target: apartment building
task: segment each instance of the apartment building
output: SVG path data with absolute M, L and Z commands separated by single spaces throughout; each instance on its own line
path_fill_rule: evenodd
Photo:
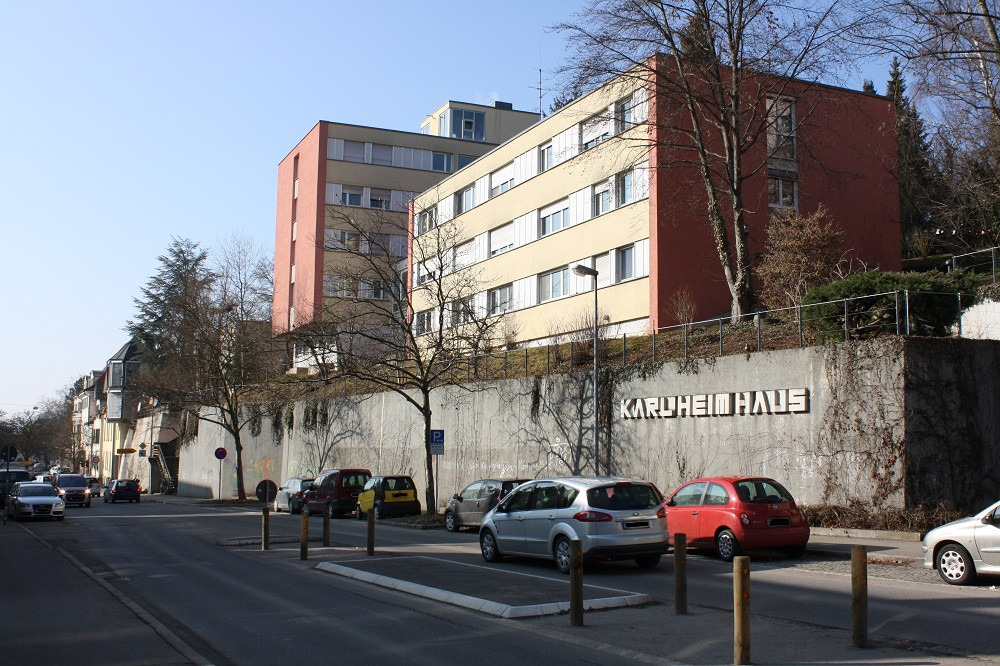
M 439 225 L 458 225 L 459 236 L 449 270 L 475 270 L 481 285 L 473 300 L 478 313 L 507 315 L 516 343 L 539 344 L 568 331 L 583 329 L 593 306 L 593 278 L 572 271 L 577 264 L 596 270 L 601 322 L 614 335 L 642 333 L 677 322 L 669 299 L 685 289 L 697 305 L 696 319 L 729 313 L 731 299 L 706 215 L 706 191 L 695 164 L 678 153 L 675 137 L 667 136 L 666 118 L 680 118 L 685 111 L 669 98 L 652 94 L 643 81 L 620 78 L 568 105 L 414 199 L 412 229 L 416 237 Z M 893 107 L 889 99 L 842 89 L 791 81 L 780 87 L 783 96 L 765 99 L 758 111 L 771 119 L 770 128 L 747 155 L 766 167 L 748 171 L 744 192 L 750 252 L 756 262 L 767 252 L 767 223 L 771 213 L 790 208 L 806 215 L 823 203 L 845 234 L 846 249 L 869 266 L 898 271 L 901 262 Z M 421 303 L 415 294 L 415 328 L 421 333 L 442 320 L 447 327 L 456 314 L 437 318 L 432 303 Z M 441 267 L 411 258 L 411 289 Z
M 489 106 L 450 101 L 425 118 L 419 133 L 320 121 L 279 164 L 276 223 L 272 333 L 277 336 L 321 320 L 325 308 L 338 299 L 384 298 L 387 285 L 366 285 L 345 281 L 337 274 L 348 253 L 338 253 L 338 248 L 357 250 L 358 236 L 346 222 L 355 216 L 369 215 L 385 221 L 386 233 L 394 236 L 387 245 L 394 260 L 405 258 L 407 243 L 405 231 L 408 207 L 411 199 L 536 122 L 539 115 L 515 110 L 508 103 L 498 102 Z M 306 350 L 295 348 L 293 367 L 312 362 Z

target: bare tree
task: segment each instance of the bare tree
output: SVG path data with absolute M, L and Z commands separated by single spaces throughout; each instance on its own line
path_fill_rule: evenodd
M 436 225 L 435 219 L 423 218 L 419 223 L 419 234 L 411 234 L 405 216 L 388 211 L 327 206 L 326 248 L 330 268 L 324 278 L 325 304 L 321 319 L 293 333 L 311 351 L 317 364 L 323 367 L 320 378 L 328 381 L 334 373 L 349 379 L 356 391 L 388 390 L 400 394 L 423 418 L 427 513 L 436 514 L 433 462 L 430 445 L 432 418 L 431 390 L 436 386 L 464 379 L 469 355 L 486 351 L 502 343 L 504 331 L 500 305 L 489 303 L 477 268 L 471 265 L 470 249 L 456 224 Z
M 571 50 L 563 72 L 571 85 L 589 88 L 615 77 L 634 77 L 648 87 L 651 102 L 649 122 L 655 133 L 660 161 L 650 168 L 685 165 L 696 173 L 704 188 L 704 213 L 732 299 L 732 319 L 739 322 L 750 310 L 753 297 L 745 183 L 777 160 L 794 159 L 794 123 L 801 123 L 807 114 L 789 114 L 788 105 L 810 88 L 806 82 L 827 74 L 842 63 L 850 36 L 859 24 L 859 16 L 843 2 L 802 0 L 680 0 L 591 0 L 575 21 L 555 26 L 568 35 Z

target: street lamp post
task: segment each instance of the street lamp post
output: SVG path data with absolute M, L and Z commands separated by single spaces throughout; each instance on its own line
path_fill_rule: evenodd
M 580 264 L 573 266 L 574 273 L 581 276 L 590 276 L 593 280 L 594 302 L 593 327 L 593 400 L 594 422 L 594 466 L 595 476 L 599 474 L 599 440 L 598 417 L 598 398 L 599 394 L 598 381 L 598 308 L 597 291 L 599 270 Z

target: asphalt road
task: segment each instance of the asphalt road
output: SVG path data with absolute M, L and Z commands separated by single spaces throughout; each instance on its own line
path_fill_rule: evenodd
M 315 571 L 316 559 L 348 560 L 364 557 L 364 524 L 347 518 L 333 521 L 333 550 L 311 543 L 312 559 L 300 562 L 297 543 L 276 545 L 267 553 L 251 546 L 219 545 L 260 534 L 260 515 L 234 507 L 144 503 L 94 506 L 90 509 L 71 508 L 66 522 L 30 524 L 31 531 L 77 559 L 192 649 L 183 655 L 152 633 L 141 637 L 155 647 L 149 654 L 126 651 L 116 663 L 173 663 L 186 661 L 217 664 L 320 663 L 349 658 L 352 663 L 402 661 L 413 664 L 455 662 L 510 664 L 513 660 L 594 663 L 714 663 L 732 661 L 731 629 L 724 623 L 732 605 L 731 564 L 693 555 L 688 562 L 690 620 L 673 617 L 673 562 L 667 557 L 654 570 L 641 570 L 629 562 L 586 566 L 586 583 L 649 594 L 663 601 L 663 605 L 598 613 L 588 618 L 586 632 L 568 630 L 565 616 L 520 620 L 502 620 Z M 915 650 L 934 654 L 938 664 L 970 655 L 989 661 L 1000 661 L 996 630 L 1000 623 L 1000 591 L 988 584 L 965 588 L 950 587 L 918 566 L 869 566 L 870 635 L 905 656 Z M 753 630 L 780 645 L 768 653 L 773 660 L 808 661 L 804 647 L 822 635 L 840 645 L 850 638 L 850 564 L 844 560 L 808 557 L 800 561 L 754 556 L 751 563 Z M 377 548 L 404 554 L 423 554 L 483 566 L 474 535 L 378 526 Z M 548 562 L 508 560 L 493 566 L 525 575 L 565 580 Z M 273 515 L 271 533 L 276 540 L 299 536 L 299 516 Z M 718 631 L 701 636 L 694 622 L 716 613 L 722 620 Z M 46 636 L 19 636 L 21 650 L 47 650 Z M 852 661 L 877 661 L 875 652 L 854 653 Z M 132 625 L 124 617 L 103 623 L 112 629 Z M 322 520 L 311 519 L 312 535 L 318 536 Z

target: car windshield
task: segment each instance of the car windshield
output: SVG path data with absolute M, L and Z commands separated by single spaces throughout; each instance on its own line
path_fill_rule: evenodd
M 650 484 L 642 483 L 628 483 L 604 486 L 588 489 L 587 494 L 588 504 L 594 508 L 610 510 L 631 510 L 652 508 L 663 502 L 662 497 L 656 488 Z
M 82 477 L 71 477 L 67 478 L 59 478 L 59 485 L 62 487 L 86 487 L 87 483 Z
M 742 502 L 759 503 L 769 503 L 792 502 L 793 498 L 789 492 L 777 482 L 766 479 L 747 479 L 734 483 L 737 493 Z
M 410 490 L 414 489 L 413 481 L 408 477 L 389 477 L 385 479 L 385 487 L 390 490 Z
M 136 484 L 132 481 L 119 481 L 117 484 L 117 489 L 132 490 L 136 489 Z
M 20 497 L 36 497 L 57 496 L 57 492 L 54 487 L 47 485 L 33 485 L 22 487 L 20 491 Z

